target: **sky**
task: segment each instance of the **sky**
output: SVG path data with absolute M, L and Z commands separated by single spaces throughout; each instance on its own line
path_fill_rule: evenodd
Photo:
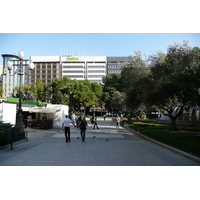
M 25 58 L 29 59 L 30 56 L 58 56 L 62 55 L 83 56 L 125 56 L 134 55 L 134 51 L 140 50 L 144 54 L 150 55 L 155 53 L 160 50 L 166 53 L 168 46 L 174 44 L 174 42 L 183 43 L 184 39 L 188 41 L 190 46 L 193 47 L 197 46 L 200 47 L 200 33 L 0 33 L 0 54 L 12 54 L 17 55 L 20 50 L 24 51 Z M 0 59 L 0 64 L 3 64 L 3 60 L 2 55 Z
M 184 39 L 188 41 L 191 47 L 200 46 L 199 5 L 197 0 L 190 0 L 190 4 L 186 1 L 176 0 L 161 1 L 157 0 L 142 0 L 138 1 L 132 0 L 125 0 L 121 1 L 107 0 L 96 1 L 88 0 L 81 1 L 81 0 L 68 1 L 60 0 L 49 2 L 36 0 L 23 9 L 22 5 L 26 6 L 28 1 L 22 0 L 17 1 L 12 0 L 1 2 L 0 23 L 0 64 L 4 64 L 1 54 L 13 54 L 17 55 L 20 50 L 23 50 L 26 60 L 31 56 L 57 56 L 61 55 L 84 56 L 125 56 L 134 55 L 135 51 L 139 50 L 144 54 L 150 55 L 160 50 L 166 53 L 167 47 L 175 42 L 183 43 Z

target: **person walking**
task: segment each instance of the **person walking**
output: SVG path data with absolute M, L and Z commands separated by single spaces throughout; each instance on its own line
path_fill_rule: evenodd
M 94 123 L 93 128 L 94 130 L 96 125 L 97 129 L 99 129 L 98 125 L 97 124 L 97 119 L 98 118 L 94 117 Z
M 120 119 L 118 114 L 117 113 L 116 122 L 116 128 L 119 128 L 120 124 Z
M 79 120 L 79 116 L 78 113 L 75 117 L 76 122 L 76 126 L 78 129 Z
M 27 118 L 27 123 L 28 121 L 27 126 L 29 128 L 31 128 L 32 122 L 32 115 L 29 114 Z
M 86 117 L 82 117 L 80 123 L 78 125 L 80 128 L 80 132 L 83 143 L 85 140 L 86 126 L 88 126 L 87 122 L 85 118 Z
M 71 121 L 68 117 L 68 115 L 66 115 L 64 120 L 63 121 L 62 125 L 62 129 L 65 134 L 65 136 L 66 142 L 70 142 L 70 124 L 71 122 L 74 126 L 75 128 L 75 125 L 73 121 Z
M 73 112 L 71 117 L 74 124 L 76 124 L 76 118 L 75 120 L 76 117 L 74 113 Z
M 121 113 L 120 120 L 120 126 L 123 127 L 124 125 L 124 119 L 122 114 Z
M 91 126 L 93 129 L 94 125 L 94 115 L 91 119 Z

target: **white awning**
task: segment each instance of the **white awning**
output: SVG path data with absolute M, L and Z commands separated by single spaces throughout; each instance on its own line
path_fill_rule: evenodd
M 60 108 L 34 108 L 28 111 L 31 113 L 55 113 L 61 110 L 60 109 Z

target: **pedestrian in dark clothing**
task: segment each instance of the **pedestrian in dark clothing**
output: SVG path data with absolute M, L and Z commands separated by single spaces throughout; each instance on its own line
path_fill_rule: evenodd
M 91 119 L 91 126 L 93 129 L 94 123 L 94 115 Z
M 93 128 L 94 130 L 96 125 L 97 129 L 99 129 L 97 125 L 97 119 L 98 118 L 94 117 L 94 124 Z
M 79 124 L 81 137 L 83 142 L 85 141 L 86 125 L 87 126 L 88 125 L 86 120 L 85 117 L 82 117 L 82 118 Z

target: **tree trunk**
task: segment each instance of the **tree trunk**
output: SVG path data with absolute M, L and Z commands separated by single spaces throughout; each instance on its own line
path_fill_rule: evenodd
M 174 117 L 170 117 L 171 123 L 169 129 L 171 131 L 178 131 L 178 130 L 176 123 L 176 119 L 178 118 Z

